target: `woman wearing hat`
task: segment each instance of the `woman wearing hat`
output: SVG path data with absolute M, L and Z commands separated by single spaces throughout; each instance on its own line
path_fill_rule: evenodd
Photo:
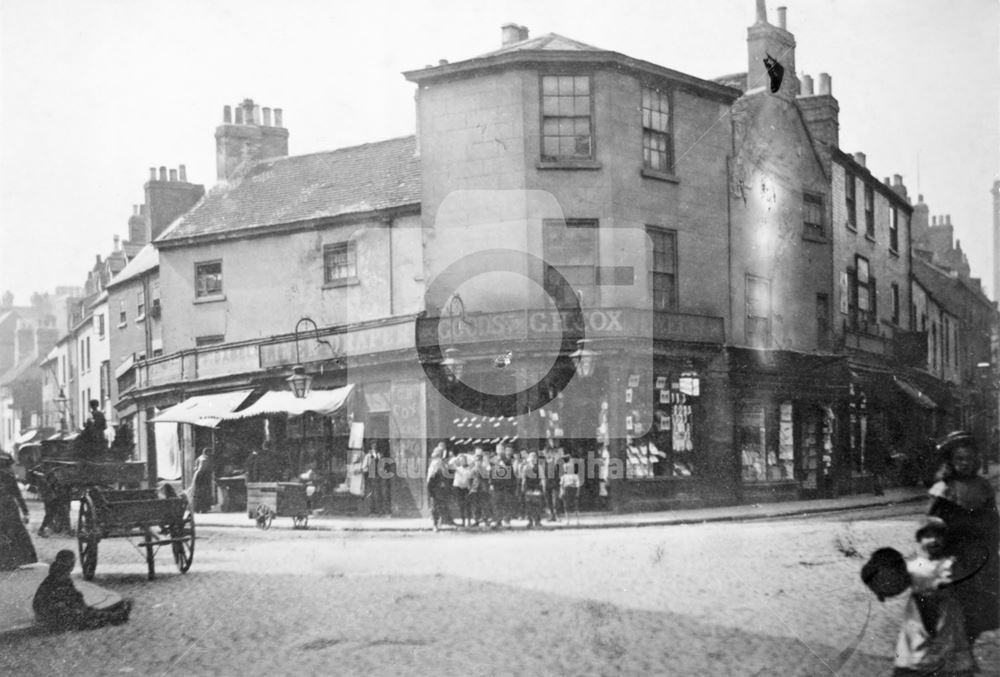
M 964 614 L 966 631 L 970 645 L 983 632 L 1000 627 L 1000 568 L 997 563 L 1000 550 L 1000 520 L 995 499 L 995 490 L 987 479 L 979 475 L 980 459 L 974 439 L 969 432 L 955 431 L 938 442 L 937 448 L 946 460 L 939 479 L 930 489 L 931 501 L 927 515 L 941 518 L 949 526 L 948 554 L 955 556 L 959 571 L 966 572 L 954 588 Z
M 37 562 L 37 556 L 29 534 L 26 528 L 29 518 L 29 512 L 12 469 L 14 461 L 9 454 L 0 452 L 0 570 L 12 570 L 22 565 Z

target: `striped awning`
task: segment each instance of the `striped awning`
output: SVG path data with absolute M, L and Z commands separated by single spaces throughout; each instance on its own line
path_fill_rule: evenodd
M 240 390 L 231 392 L 194 396 L 165 410 L 150 421 L 155 423 L 170 422 L 184 423 L 202 427 L 215 428 L 226 415 L 231 413 L 245 402 L 252 390 Z
M 305 413 L 309 412 L 325 416 L 331 415 L 343 408 L 354 389 L 354 384 L 331 390 L 312 390 L 303 398 L 297 398 L 291 391 L 269 391 L 251 405 L 240 411 L 228 413 L 221 417 L 224 421 L 239 420 L 257 416 L 276 415 L 300 416 Z

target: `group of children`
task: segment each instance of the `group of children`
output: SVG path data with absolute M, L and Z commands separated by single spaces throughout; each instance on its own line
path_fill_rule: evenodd
M 894 677 L 920 676 L 965 677 L 978 672 L 972 649 L 979 634 L 1000 627 L 1000 608 L 998 585 L 998 544 L 1000 540 L 1000 525 L 993 486 L 978 473 L 980 460 L 970 434 L 959 431 L 946 437 L 937 448 L 948 459 L 930 493 L 931 503 L 928 513 L 916 531 L 917 552 L 907 559 L 893 548 L 879 548 L 861 570 L 862 579 L 881 601 L 910 590 L 895 648 Z
M 540 525 L 545 509 L 549 514 L 549 522 L 557 522 L 560 510 L 567 518 L 572 513 L 578 513 L 579 493 L 582 483 L 580 461 L 552 450 L 548 453 L 525 452 L 515 455 L 511 445 L 503 445 L 494 453 L 488 453 L 478 446 L 469 454 L 451 454 L 441 442 L 432 453 L 426 485 L 432 502 L 432 518 L 435 531 L 440 523 L 465 527 L 510 525 L 511 519 L 526 519 L 528 528 Z M 450 509 L 454 502 L 461 520 L 456 522 Z

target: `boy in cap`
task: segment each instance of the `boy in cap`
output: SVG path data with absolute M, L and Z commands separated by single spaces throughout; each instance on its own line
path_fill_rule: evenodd
M 893 676 L 898 677 L 934 674 L 943 677 L 963 677 L 974 674 L 977 669 L 965 632 L 962 610 L 953 592 L 955 559 L 944 555 L 948 528 L 942 519 L 931 517 L 923 520 L 915 535 L 920 551 L 908 560 L 891 548 L 878 549 L 862 569 L 862 579 L 880 600 L 897 595 L 910 587 L 911 594 L 904 611 L 903 623 L 897 640 Z

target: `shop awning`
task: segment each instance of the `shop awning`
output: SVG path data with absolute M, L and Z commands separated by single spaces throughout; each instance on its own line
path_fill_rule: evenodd
M 38 428 L 31 428 L 21 433 L 18 437 L 15 438 L 14 443 L 16 445 L 26 444 L 42 437 L 43 437 L 43 431 Z
M 918 387 L 906 380 L 898 376 L 894 376 L 894 380 L 897 387 L 917 404 L 922 407 L 928 409 L 934 409 L 938 408 L 937 403 L 932 399 L 921 391 Z
M 231 392 L 197 396 L 189 398 L 182 402 L 167 409 L 150 421 L 156 423 L 170 422 L 183 423 L 203 427 L 213 428 L 218 426 L 222 418 L 243 404 L 252 391 L 248 390 L 241 390 Z
M 354 385 L 348 385 L 340 388 L 329 390 L 312 390 L 303 398 L 298 398 L 290 391 L 269 391 L 247 408 L 237 412 L 228 413 L 221 418 L 225 420 L 239 420 L 259 416 L 284 414 L 290 416 L 299 416 L 307 412 L 328 416 L 333 414 L 340 410 L 346 403 L 353 390 Z

